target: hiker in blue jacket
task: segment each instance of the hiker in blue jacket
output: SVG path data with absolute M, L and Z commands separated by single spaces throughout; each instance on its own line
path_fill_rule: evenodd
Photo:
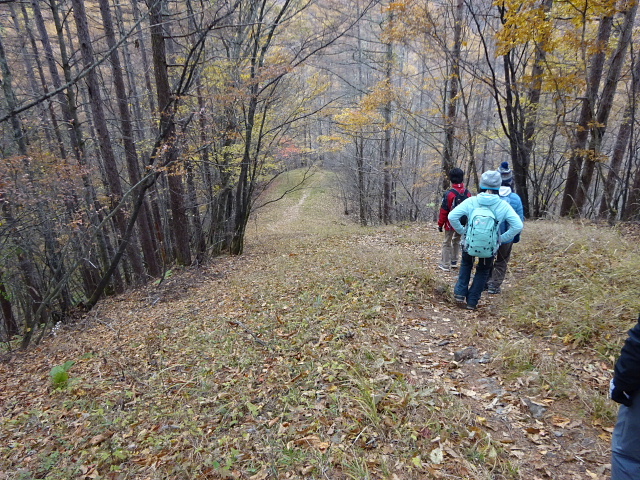
M 621 350 L 621 354 L 615 365 L 614 376 L 611 382 L 610 391 L 611 399 L 621 404 L 612 438 L 611 480 L 635 480 L 640 479 L 640 399 L 637 398 L 640 391 L 640 317 L 637 324 L 628 332 L 628 336 Z
M 495 258 L 491 275 L 487 283 L 487 292 L 490 294 L 499 294 L 505 277 L 512 250 L 513 244 L 519 242 L 520 234 L 517 234 L 512 241 L 508 242 L 502 241 Z M 509 203 L 518 215 L 523 223 L 524 221 L 524 212 L 522 202 L 519 196 L 514 191 L 514 184 L 512 171 L 509 167 L 508 162 L 503 162 L 498 170 L 501 174 L 502 184 L 499 191 L 499 195 L 501 199 Z M 501 235 L 508 230 L 509 224 L 503 221 L 500 225 L 500 233 Z
M 515 236 L 522 230 L 523 224 L 518 215 L 508 203 L 501 200 L 498 194 L 502 183 L 502 179 L 499 171 L 489 171 L 483 172 L 479 186 L 481 191 L 477 196 L 467 199 L 450 212 L 448 218 L 450 223 L 456 232 L 465 235 L 470 227 L 473 211 L 484 205 L 489 208 L 499 223 L 506 221 L 509 227 L 506 231 L 497 237 L 498 242 L 493 249 L 494 255 L 500 243 L 511 242 Z M 476 258 L 468 253 L 468 239 L 465 239 L 462 254 L 462 259 L 458 279 L 454 289 L 454 297 L 457 302 L 466 302 L 466 308 L 470 310 L 476 309 L 486 283 L 491 273 L 491 268 L 493 264 L 493 254 L 487 258 L 478 258 L 473 284 L 469 287 L 471 274 Z M 466 216 L 469 220 L 465 226 L 460 220 Z

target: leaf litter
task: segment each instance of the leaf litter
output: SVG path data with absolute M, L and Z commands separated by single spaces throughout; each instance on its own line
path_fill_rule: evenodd
M 433 225 L 417 224 L 386 227 L 357 227 L 328 196 L 330 176 L 319 171 L 308 188 L 260 212 L 248 235 L 246 254 L 237 258 L 218 258 L 203 266 L 176 270 L 163 282 L 105 300 L 79 323 L 65 327 L 34 349 L 5 356 L 0 368 L 4 380 L 0 395 L 0 479 L 62 478 L 147 479 L 181 478 L 286 479 L 398 479 L 451 478 L 482 479 L 607 478 L 612 415 L 595 415 L 588 402 L 600 402 L 603 412 L 613 408 L 604 397 L 612 364 L 588 349 L 579 349 L 556 336 L 533 335 L 509 324 L 502 299 L 486 298 L 477 312 L 460 310 L 450 296 L 456 272 L 444 273 L 436 269 L 441 238 Z M 53 367 L 74 361 L 65 388 L 54 388 L 48 375 Z M 521 272 L 516 270 L 507 288 L 516 289 Z

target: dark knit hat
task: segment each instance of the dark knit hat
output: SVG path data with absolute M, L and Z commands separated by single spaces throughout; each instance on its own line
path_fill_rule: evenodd
M 497 171 L 493 171 L 489 170 L 482 174 L 479 187 L 485 190 L 494 190 L 498 191 L 501 187 L 502 181 L 500 173 Z
M 504 182 L 511 182 L 513 173 L 509 166 L 508 162 L 504 161 L 506 162 L 502 162 L 498 170 L 502 178 L 503 183 Z

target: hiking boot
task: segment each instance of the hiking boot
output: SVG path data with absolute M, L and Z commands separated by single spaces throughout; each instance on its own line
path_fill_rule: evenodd
M 459 303 L 462 303 L 466 301 L 465 297 L 462 295 L 454 295 L 455 301 Z
M 451 263 L 451 267 L 452 269 L 457 268 L 458 268 L 457 262 L 456 261 L 452 261 Z
M 438 268 L 439 268 L 444 271 L 450 271 L 450 267 L 448 267 L 442 264 L 438 264 Z
M 500 287 L 496 287 L 490 286 L 487 289 L 487 293 L 493 295 L 502 293 L 501 292 Z
M 477 305 L 475 305 L 467 304 L 465 308 L 468 310 L 475 311 L 477 309 Z

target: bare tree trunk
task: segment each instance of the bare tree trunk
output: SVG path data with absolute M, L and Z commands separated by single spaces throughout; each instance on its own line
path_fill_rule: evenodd
M 85 69 L 91 69 L 87 74 L 86 79 L 90 100 L 90 104 L 100 150 L 104 163 L 110 194 L 111 208 L 115 208 L 123 197 L 123 192 L 115 156 L 112 146 L 102 102 L 102 96 L 96 70 L 92 68 L 94 63 L 94 54 L 83 0 L 71 0 L 83 62 Z M 135 273 L 140 279 L 144 274 L 144 268 L 138 251 L 131 245 L 127 252 Z M 126 228 L 126 220 L 121 210 L 115 214 L 115 221 L 119 235 L 123 238 Z
M 11 208 L 0 191 L 0 201 L 4 218 L 8 225 L 8 229 L 20 251 L 17 255 L 18 259 L 18 264 L 23 275 L 25 286 L 24 290 L 28 292 L 28 296 L 30 300 L 32 311 L 36 311 L 41 301 L 40 289 L 38 284 L 36 268 L 30 259 L 24 252 L 28 250 L 21 241 L 16 222 L 11 212 Z M 14 111 L 17 104 L 13 90 L 11 73 L 7 62 L 3 44 L 0 38 L 0 70 L 2 74 L 2 86 L 9 111 Z M 21 124 L 17 115 L 12 115 L 11 122 L 14 137 L 21 155 L 26 156 L 26 144 Z M 24 346 L 28 345 L 29 340 L 36 323 L 29 313 L 29 309 L 25 307 L 25 321 L 24 338 L 28 339 Z
M 12 74 L 7 61 L 2 39 L 0 36 L 0 70 L 2 73 L 2 87 L 7 104 L 8 110 L 12 111 L 16 110 L 17 102 L 13 89 L 12 82 Z M 27 147 L 25 135 L 19 119 L 17 115 L 12 115 L 10 121 L 14 138 L 18 147 L 19 154 L 23 156 L 27 156 Z
M 392 174 L 393 162 L 391 150 L 391 120 L 392 110 L 391 99 L 385 103 L 383 110 L 384 123 L 383 156 L 383 195 L 382 220 L 384 224 L 390 224 L 393 222 L 392 213 Z M 386 87 L 390 96 L 392 85 L 393 46 L 390 39 L 386 44 L 385 67 L 385 77 Z M 393 14 L 389 13 L 389 28 L 393 29 Z
M 542 44 L 536 42 L 535 49 L 535 56 L 531 71 L 531 85 L 527 93 L 527 99 L 524 110 L 525 117 L 524 132 L 524 148 L 523 169 L 518 171 L 514 170 L 515 181 L 518 194 L 521 198 L 525 216 L 530 217 L 530 198 L 528 185 L 529 169 L 534 146 L 534 137 L 537 124 L 537 112 L 540 102 L 542 88 L 544 68 L 546 61 L 546 39 L 542 39 Z M 550 11 L 554 0 L 544 0 L 542 4 L 542 8 L 545 13 Z
M 165 162 L 169 167 L 169 174 L 168 178 L 170 202 L 172 215 L 170 221 L 171 229 L 175 242 L 175 257 L 177 262 L 182 265 L 189 265 L 191 261 L 191 254 L 189 242 L 189 236 L 188 220 L 186 215 L 185 200 L 183 181 L 177 165 L 178 157 L 175 122 L 173 116 L 165 116 L 160 119 L 161 131 L 167 131 L 167 149 L 165 155 Z M 167 104 L 172 101 L 172 95 L 167 68 L 164 22 L 164 17 L 162 13 L 163 1 L 153 1 L 150 7 L 151 32 L 154 68 L 157 94 L 161 112 L 165 112 Z
M 42 200 L 38 199 L 36 205 L 36 214 L 41 225 L 45 248 L 45 258 L 52 271 L 56 281 L 60 281 L 64 276 L 64 270 L 59 251 L 59 245 L 50 216 L 48 216 L 46 206 Z M 22 157 L 26 175 L 31 192 L 34 196 L 38 195 L 28 154 L 22 127 L 20 120 L 16 114 L 11 117 L 11 122 L 19 153 Z M 12 83 L 12 74 L 7 61 L 3 43 L 0 36 L 0 69 L 3 78 L 2 86 L 9 111 L 16 111 L 17 103 Z M 70 294 L 68 288 L 63 288 L 58 300 L 62 310 L 66 312 L 70 306 Z M 31 264 L 31 259 L 25 258 L 24 262 Z M 30 267 L 30 271 L 35 271 L 34 267 Z M 39 299 L 42 294 L 38 293 Z
M 245 121 L 245 143 L 235 195 L 235 214 L 233 236 L 231 243 L 230 253 L 234 255 L 242 254 L 244 247 L 244 238 L 247 224 L 251 210 L 252 195 L 255 187 L 255 179 L 254 175 L 257 159 L 253 157 L 253 142 L 256 124 L 256 118 L 258 107 L 260 88 L 259 75 L 272 42 L 274 33 L 289 8 L 291 0 L 285 0 L 280 7 L 273 22 L 264 24 L 266 14 L 265 7 L 265 0 L 261 0 L 258 6 L 259 13 L 250 42 L 249 99 Z
M 79 165 L 87 166 L 85 147 L 81 125 L 76 102 L 75 92 L 74 88 L 67 88 L 65 94 L 61 92 L 58 96 L 59 101 L 68 129 L 72 151 Z M 59 90 L 62 85 L 52 47 L 38 1 L 34 0 L 32 6 L 37 27 L 40 37 L 52 82 L 55 89 Z M 84 187 L 84 199 L 87 211 L 87 215 L 92 225 L 97 229 L 103 209 L 99 201 L 90 177 L 86 172 L 82 176 Z M 63 33 L 63 27 L 55 1 L 51 1 L 50 6 L 57 35 L 60 54 L 60 59 L 66 83 L 71 83 L 72 74 Z M 98 266 L 100 262 L 95 259 L 92 252 L 82 267 L 85 280 L 93 279 L 92 289 L 97 281 L 100 273 Z M 108 254 L 111 248 L 108 236 L 101 232 L 97 236 L 100 258 L 103 265 L 108 264 Z M 123 284 L 120 276 L 117 272 L 114 276 L 114 284 L 119 285 Z M 89 288 L 87 295 L 91 292 Z
M 591 137 L 579 187 L 576 196 L 575 202 L 577 207 L 583 214 L 587 213 L 586 201 L 596 165 L 599 161 L 602 139 L 606 130 L 610 113 L 613 105 L 613 101 L 623 65 L 626 52 L 630 41 L 638 5 L 637 0 L 631 0 L 626 11 L 623 25 L 616 49 L 612 57 L 598 107 L 595 125 L 590 128 Z
M 633 71 L 633 78 L 631 90 L 623 116 L 623 122 L 620 127 L 616 139 L 609 169 L 603 188 L 603 193 L 600 205 L 599 212 L 600 217 L 607 217 L 611 223 L 615 218 L 618 212 L 616 197 L 616 183 L 621 186 L 622 182 L 620 175 L 620 171 L 626 150 L 630 140 L 633 129 L 633 122 L 636 102 L 635 98 L 640 89 L 640 61 L 636 61 Z M 626 220 L 631 219 L 627 215 L 632 209 L 622 212 L 622 218 Z
M 10 298 L 6 288 L 4 282 L 0 280 L 0 311 L 2 312 L 3 320 L 3 327 L 4 333 L 8 341 L 13 336 L 19 334 L 19 326 L 13 313 L 12 302 L 8 299 Z
M 136 70 L 132 61 L 129 42 L 125 42 L 122 46 L 123 56 L 123 62 L 125 66 L 125 75 L 129 99 L 132 104 L 133 108 L 135 123 L 132 127 L 138 140 L 144 140 L 146 139 L 141 102 L 138 88 L 135 76 Z M 120 35 L 125 36 L 125 25 L 121 2 L 115 2 L 116 14 L 116 21 Z M 153 114 L 152 110 L 148 111 L 149 116 Z M 147 125 L 151 125 L 153 122 L 147 122 Z M 146 56 L 143 56 L 146 62 Z
M 360 224 L 366 226 L 368 222 L 367 215 L 367 202 L 365 188 L 366 190 L 365 180 L 364 157 L 364 139 L 362 134 L 355 137 L 356 161 L 357 189 L 358 198 L 359 216 Z
M 108 0 L 99 0 L 101 14 L 108 46 L 112 51 L 110 57 L 112 68 L 113 77 L 121 123 L 126 162 L 130 183 L 134 186 L 140 183 L 141 177 L 131 116 L 128 105 L 129 103 L 125 87 L 119 55 L 115 49 L 116 41 Z M 162 273 L 156 255 L 146 202 L 143 202 L 139 219 L 139 232 L 142 250 L 149 274 L 156 277 Z
M 576 202 L 581 172 L 584 160 L 584 150 L 587 143 L 589 132 L 589 125 L 593 122 L 597 96 L 602 75 L 606 56 L 605 47 L 610 38 L 613 21 L 613 16 L 608 16 L 601 19 L 598 32 L 597 50 L 591 57 L 589 74 L 587 82 L 587 91 L 583 100 L 574 140 L 572 144 L 571 153 L 563 197 L 559 212 L 561 216 L 579 214 L 581 206 Z
M 443 154 L 443 173 L 442 186 L 443 190 L 447 189 L 449 185 L 448 172 L 454 168 L 456 163 L 453 158 L 458 98 L 458 90 L 460 83 L 460 60 L 462 37 L 462 17 L 464 4 L 464 0 L 457 0 L 454 16 L 454 21 L 453 44 L 451 52 L 447 57 L 451 63 L 451 70 L 448 78 L 449 88 L 446 100 L 445 109 L 445 138 Z
M 137 43 L 138 41 L 141 56 L 146 90 L 149 103 L 149 110 L 153 113 L 157 112 L 157 109 L 154 97 L 154 91 L 149 71 L 151 70 L 148 59 L 145 44 L 145 38 L 139 21 L 140 19 L 140 13 L 138 5 L 138 0 L 131 0 L 132 7 L 134 18 L 136 25 Z M 155 2 L 159 2 L 162 0 L 151 0 Z
M 32 93 L 35 96 L 39 94 L 39 89 L 30 55 L 27 50 L 26 46 L 28 39 L 32 37 L 29 32 L 24 36 L 14 8 L 13 4 L 9 4 L 10 12 L 15 29 L 20 39 L 20 47 L 22 59 L 24 63 L 27 76 Z M 45 135 L 46 142 L 52 147 L 53 142 L 50 132 L 50 126 L 47 122 L 48 116 L 46 106 L 44 103 L 38 106 L 40 124 Z M 35 58 L 39 67 L 39 62 L 37 56 Z M 46 103 L 51 107 L 51 102 Z M 60 146 L 60 142 L 58 142 L 58 149 Z M 28 31 L 28 23 L 26 27 Z M 55 122 L 55 115 L 53 119 Z M 60 133 L 56 130 L 58 134 Z

